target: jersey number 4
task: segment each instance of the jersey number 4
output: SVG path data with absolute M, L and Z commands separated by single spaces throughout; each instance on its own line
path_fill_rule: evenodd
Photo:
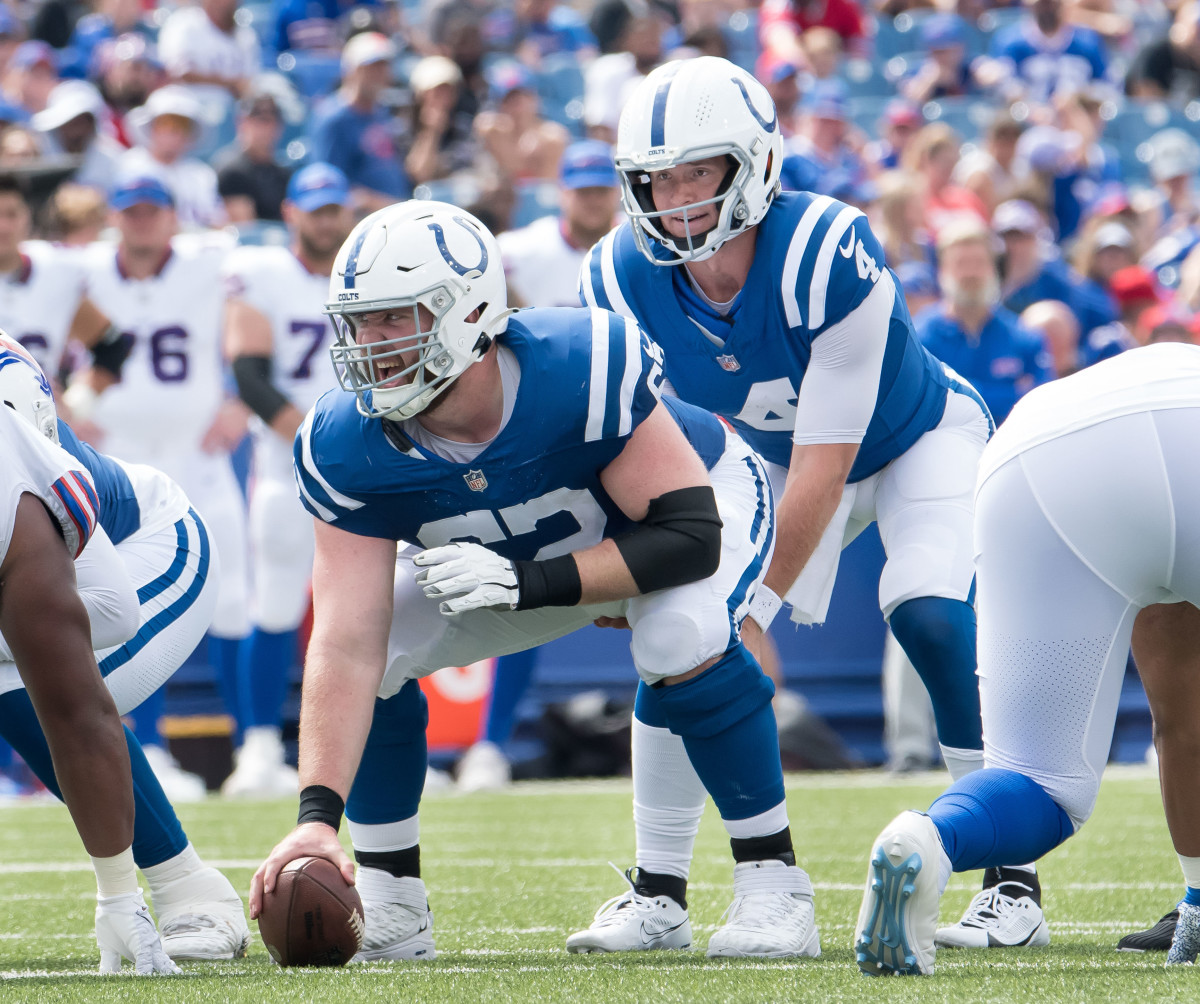
M 593 545 L 601 540 L 607 516 L 587 489 L 570 489 L 563 487 L 531 500 L 497 510 L 481 509 L 423 524 L 416 535 L 425 548 L 442 546 L 452 541 L 476 541 L 484 545 L 539 532 L 539 523 L 565 512 L 571 516 L 578 528 L 575 532 L 543 544 L 532 557 L 536 560 L 545 560 Z

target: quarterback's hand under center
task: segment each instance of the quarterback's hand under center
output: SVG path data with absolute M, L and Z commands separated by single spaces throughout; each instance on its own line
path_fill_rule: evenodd
M 520 596 L 516 571 L 512 562 L 479 544 L 466 542 L 449 544 L 423 551 L 414 556 L 413 562 L 420 568 L 414 577 L 428 598 L 440 600 L 439 608 L 443 614 L 451 615 L 487 607 L 515 610 Z

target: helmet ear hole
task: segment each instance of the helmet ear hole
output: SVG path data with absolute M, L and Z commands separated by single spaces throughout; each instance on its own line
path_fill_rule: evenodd
M 770 150 L 766 159 L 763 175 L 763 184 L 767 183 L 770 177 L 774 158 L 774 150 Z

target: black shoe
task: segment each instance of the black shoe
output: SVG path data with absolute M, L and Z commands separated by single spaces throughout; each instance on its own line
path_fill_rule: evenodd
M 1179 916 L 1179 910 L 1175 909 L 1163 916 L 1157 923 L 1147 930 L 1129 934 L 1120 939 L 1116 947 L 1118 951 L 1140 952 L 1153 951 L 1168 951 L 1171 947 L 1175 929 Z

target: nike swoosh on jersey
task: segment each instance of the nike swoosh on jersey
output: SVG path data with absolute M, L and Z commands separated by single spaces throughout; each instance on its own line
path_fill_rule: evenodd
M 852 225 L 850 235 L 847 243 L 844 247 L 839 245 L 838 249 L 839 253 L 845 258 L 849 258 L 853 254 L 853 250 L 855 243 L 855 229 Z

